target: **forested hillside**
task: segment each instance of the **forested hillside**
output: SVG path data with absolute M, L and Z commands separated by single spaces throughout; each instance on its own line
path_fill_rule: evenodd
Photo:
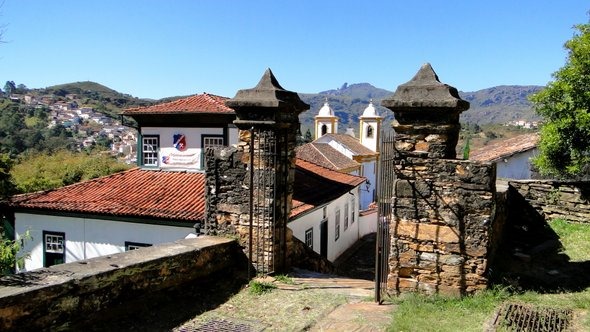
M 461 122 L 480 125 L 489 124 L 504 124 L 514 120 L 537 121 L 541 118 L 532 110 L 531 104 L 528 100 L 529 95 L 540 90 L 543 87 L 535 86 L 499 86 L 472 92 L 460 92 L 460 96 L 471 103 L 470 109 L 461 115 Z M 303 132 L 313 126 L 314 117 L 327 99 L 335 113 L 340 119 L 339 129 L 343 132 L 350 126 L 358 131 L 358 119 L 371 99 L 381 115 L 385 117 L 384 123 L 389 123 L 394 118 L 390 111 L 380 106 L 381 99 L 393 94 L 393 92 L 375 87 L 367 83 L 351 84 L 345 84 L 338 89 L 324 91 L 317 94 L 300 94 L 301 98 L 311 106 L 310 110 L 304 113 L 300 117 Z
M 173 100 L 181 97 L 170 97 L 160 100 L 141 99 L 114 90 L 94 82 L 78 82 L 53 86 L 42 89 L 29 89 L 24 85 L 8 81 L 0 95 L 0 152 L 16 163 L 20 191 L 47 189 L 111 172 L 122 167 L 110 165 L 106 161 L 117 162 L 113 157 L 104 158 L 99 151 L 110 149 L 113 155 L 113 144 L 135 144 L 131 142 L 122 142 L 120 137 L 127 136 L 134 124 L 130 119 L 121 123 L 120 112 L 124 109 Z M 471 108 L 462 114 L 461 119 L 464 124 L 462 139 L 469 137 L 473 146 L 482 145 L 492 140 L 515 134 L 513 129 L 507 129 L 502 125 L 514 120 L 535 121 L 539 119 L 532 109 L 527 96 L 543 88 L 536 86 L 499 86 L 472 92 L 460 92 L 461 97 L 471 103 Z M 316 94 L 301 94 L 301 98 L 311 106 L 310 110 L 300 115 L 302 133 L 313 129 L 314 117 L 327 100 L 339 119 L 339 131 L 344 132 L 349 126 L 358 132 L 358 118 L 371 100 L 384 119 L 384 129 L 388 129 L 393 118 L 392 112 L 380 106 L 381 100 L 394 92 L 374 87 L 369 83 L 345 84 L 339 88 L 320 92 Z M 61 173 L 56 170 L 38 172 L 27 178 L 24 174 L 33 173 L 21 164 L 27 163 L 35 164 L 42 170 L 41 164 L 53 164 L 51 157 L 56 158 L 57 162 L 66 165 L 71 158 L 72 163 L 67 173 Z M 82 165 L 93 165 L 86 159 L 100 156 L 102 159 L 94 164 L 103 166 L 103 172 Z M 86 155 L 78 159 L 76 152 Z M 92 172 L 85 172 L 84 168 L 89 168 Z M 465 142 L 461 141 L 458 148 Z

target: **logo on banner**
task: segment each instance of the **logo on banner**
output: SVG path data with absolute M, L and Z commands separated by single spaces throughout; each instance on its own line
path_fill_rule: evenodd
M 185 135 L 181 134 L 176 134 L 174 135 L 173 136 L 173 146 L 179 151 L 185 151 L 186 149 L 187 148 Z

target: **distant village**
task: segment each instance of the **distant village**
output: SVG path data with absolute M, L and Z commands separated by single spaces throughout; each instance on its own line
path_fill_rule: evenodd
M 103 114 L 90 107 L 84 107 L 78 95 L 70 94 L 66 95 L 64 100 L 57 101 L 54 95 L 37 96 L 29 94 L 12 94 L 9 98 L 14 102 L 19 102 L 37 108 L 46 108 L 51 111 L 48 115 L 49 127 L 53 127 L 60 125 L 72 132 L 79 149 L 87 148 L 97 144 L 101 140 L 107 140 L 112 143 L 110 145 L 110 152 L 120 160 L 128 164 L 136 164 L 137 160 L 137 131 L 133 128 L 122 125 L 121 121 L 114 119 Z
M 80 96 L 73 94 L 68 94 L 62 99 L 57 101 L 54 95 L 44 95 L 38 96 L 26 94 L 13 94 L 9 97 L 12 101 L 38 108 L 46 108 L 50 110 L 49 119 L 49 128 L 60 125 L 72 133 L 80 150 L 91 147 L 102 141 L 108 140 L 109 151 L 122 162 L 129 164 L 137 164 L 137 131 L 133 128 L 124 125 L 118 120 L 105 115 L 91 107 L 84 106 Z M 504 124 L 504 126 L 528 129 L 537 129 L 539 125 L 538 121 L 514 120 Z

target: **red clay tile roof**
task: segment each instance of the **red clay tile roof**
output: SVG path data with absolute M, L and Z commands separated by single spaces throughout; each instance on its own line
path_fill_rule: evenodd
M 34 209 L 113 216 L 154 218 L 178 221 L 195 221 L 203 219 L 205 208 L 204 190 L 205 182 L 204 173 L 170 172 L 135 168 L 130 170 L 48 191 L 14 196 L 11 200 L 10 205 L 17 208 Z
M 290 218 L 291 219 L 318 206 L 329 202 L 349 192 L 359 185 L 365 182 L 366 178 L 339 172 L 321 166 L 301 159 L 297 159 L 292 207 Z
M 203 94 L 195 95 L 168 102 L 146 107 L 133 108 L 127 109 L 122 112 L 123 115 L 134 115 L 157 114 L 176 114 L 199 113 L 218 113 L 233 114 L 234 110 L 226 106 L 224 102 L 230 98 L 228 98 L 205 93 Z
M 309 161 L 321 166 L 338 171 L 354 169 L 360 168 L 360 163 L 347 157 L 329 145 L 322 143 L 315 143 L 311 142 L 303 145 L 296 148 L 296 154 L 297 158 Z
M 536 132 L 531 134 L 526 134 L 500 141 L 495 142 L 491 144 L 478 149 L 470 153 L 469 160 L 492 162 L 523 152 L 533 149 L 537 146 L 539 140 L 539 136 Z
M 378 154 L 374 151 L 373 151 L 360 143 L 358 139 L 350 135 L 346 134 L 329 133 L 317 139 L 314 143 L 323 143 L 327 144 L 331 140 L 335 141 L 341 144 L 350 150 L 354 155 L 367 156 L 372 156 Z
M 121 217 L 151 218 L 181 222 L 194 222 L 203 219 L 205 208 L 205 173 L 197 173 L 134 169 L 48 191 L 14 196 L 9 203 L 13 208 L 76 213 Z M 291 218 L 339 197 L 365 181 L 366 178 L 338 172 L 300 159 L 296 160 L 296 173 Z

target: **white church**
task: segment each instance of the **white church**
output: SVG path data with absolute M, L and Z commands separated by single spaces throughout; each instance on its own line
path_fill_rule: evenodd
M 359 118 L 359 136 L 356 137 L 353 128 L 348 128 L 345 134 L 338 134 L 338 118 L 326 99 L 326 101 L 315 117 L 314 126 L 315 140 L 297 148 L 297 158 L 310 161 L 330 169 L 349 174 L 365 177 L 366 181 L 361 190 L 359 206 L 360 210 L 366 210 L 376 198 L 376 190 L 379 159 L 380 138 L 382 117 L 378 114 L 377 110 L 371 101 Z

